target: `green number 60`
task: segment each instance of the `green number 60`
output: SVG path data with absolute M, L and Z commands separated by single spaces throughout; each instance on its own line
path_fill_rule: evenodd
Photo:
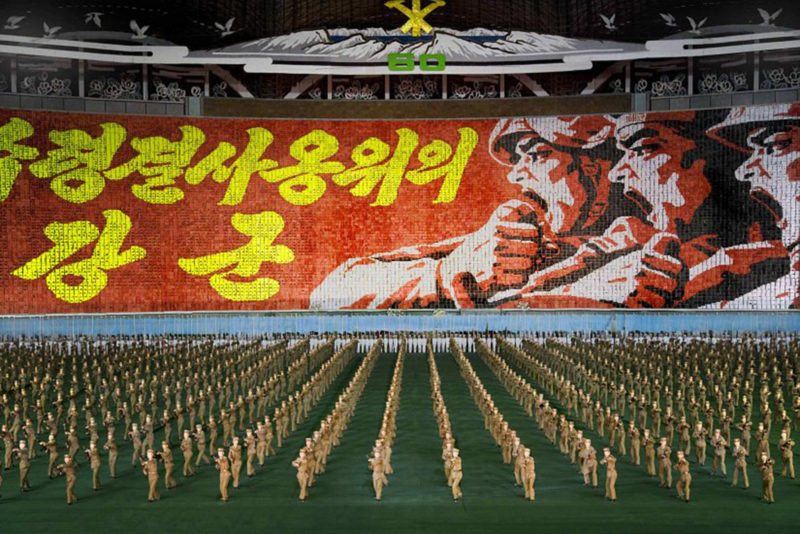
M 388 55 L 388 67 L 390 71 L 411 71 L 415 70 L 416 64 L 416 57 L 410 53 L 396 53 Z M 446 59 L 444 54 L 423 54 L 419 56 L 419 69 L 422 71 L 443 71 L 446 67 Z
M 413 71 L 415 68 L 415 56 L 410 53 L 395 53 L 388 56 L 388 67 L 390 71 Z
M 425 71 L 441 71 L 445 70 L 446 64 L 446 59 L 444 54 L 424 54 L 420 56 L 420 70 Z

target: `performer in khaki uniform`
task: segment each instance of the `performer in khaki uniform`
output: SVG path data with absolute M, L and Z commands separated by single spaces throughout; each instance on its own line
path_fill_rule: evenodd
M 605 497 L 613 502 L 617 501 L 615 486 L 617 478 L 616 465 L 616 458 L 611 453 L 610 448 L 606 447 L 603 450 L 604 456 L 600 463 L 606 466 Z
M 679 441 L 679 448 L 683 450 L 685 455 L 689 455 L 691 452 L 691 447 L 690 424 L 686 420 L 686 416 L 681 416 L 677 427 L 680 434 Z
M 306 458 L 306 454 L 305 449 L 302 449 L 299 454 L 298 458 L 293 461 L 292 465 L 297 468 L 297 478 L 300 489 L 299 499 L 304 501 L 307 497 L 307 486 L 309 477 L 308 468 L 308 462 Z
M 711 439 L 710 443 L 714 450 L 714 461 L 712 467 L 712 475 L 717 475 L 718 468 L 724 478 L 727 475 L 726 470 L 726 448 L 728 444 L 721 432 L 721 429 L 715 429 L 714 434 Z
M 266 435 L 266 429 L 263 423 L 259 421 L 257 424 L 256 432 L 255 433 L 257 442 L 256 445 L 256 453 L 258 461 L 259 466 L 263 467 L 265 460 L 267 448 Z
M 154 448 L 154 441 L 155 437 L 154 432 L 154 424 L 149 414 L 145 418 L 145 422 L 142 429 L 145 434 L 144 446 L 149 450 Z
M 67 444 L 69 452 L 73 460 L 77 462 L 77 455 L 81 448 L 78 437 L 77 430 L 75 426 L 71 426 L 67 433 Z
M 151 449 L 147 451 L 147 461 L 142 462 L 143 470 L 143 474 L 147 477 L 149 486 L 148 493 L 148 502 L 153 502 L 159 500 L 160 496 L 157 488 L 159 477 L 158 468 L 158 464 L 153 450 Z
M 582 436 L 580 440 L 576 446 L 576 450 L 579 472 L 583 474 L 583 466 L 585 462 L 586 458 L 586 444 L 585 440 Z
M 75 496 L 74 489 L 77 479 L 76 472 L 77 464 L 71 456 L 67 454 L 64 457 L 64 463 L 60 464 L 56 467 L 57 472 L 63 474 L 66 478 L 66 500 L 68 505 L 70 505 L 77 501 L 77 497 Z
M 215 459 L 216 468 L 219 472 L 219 485 L 221 500 L 227 502 L 229 498 L 228 495 L 228 488 L 231 476 L 229 460 L 225 455 L 225 450 L 221 448 L 217 450 L 217 455 Z
M 394 474 L 393 468 L 391 464 L 391 457 L 392 451 L 391 444 L 390 440 L 385 437 L 381 437 L 381 445 L 383 457 L 384 466 L 384 470 L 386 474 Z M 395 437 L 392 435 L 392 441 Z
M 626 440 L 626 431 L 624 421 L 620 419 L 618 414 L 614 414 L 614 422 L 616 429 L 616 445 L 621 456 L 622 457 L 627 455 Z M 614 446 L 613 442 L 609 445 Z
M 745 447 L 741 444 L 741 440 L 739 438 L 735 438 L 732 450 L 732 454 L 735 460 L 735 465 L 732 482 L 732 486 L 736 488 L 738 481 L 738 475 L 741 471 L 745 489 L 749 488 L 749 482 L 747 470 L 747 460 L 748 452 Z
M 584 485 L 589 485 L 591 481 L 592 487 L 597 487 L 598 483 L 597 476 L 597 467 L 596 450 L 592 447 L 590 439 L 585 439 L 585 448 L 583 452 L 585 459 L 583 466 Z
M 174 477 L 174 456 L 169 443 L 166 439 L 162 441 L 162 450 L 160 454 L 161 460 L 163 461 L 165 468 L 165 488 L 168 490 L 177 486 L 177 483 Z
M 369 468 L 372 472 L 372 477 L 373 487 L 375 494 L 375 500 L 381 500 L 383 486 L 386 479 L 384 469 L 383 455 L 381 450 L 375 448 L 372 458 L 368 460 Z M 452 473 L 452 465 L 451 467 L 451 475 Z
M 773 490 L 774 478 L 774 470 L 773 472 L 774 461 L 766 453 L 762 453 L 758 466 L 762 474 L 762 499 L 769 504 L 771 504 L 775 502 Z
M 107 438 L 107 440 L 103 447 L 104 449 L 108 451 L 108 463 L 110 476 L 113 478 L 117 478 L 116 470 L 118 458 L 118 447 L 115 441 L 113 433 L 109 431 Z
M 666 411 L 664 419 L 665 429 L 665 435 L 667 438 L 667 442 L 671 447 L 674 441 L 675 423 L 676 419 L 672 411 L 672 407 L 668 404 L 666 407 Z
M 58 449 L 58 445 L 54 434 L 50 434 L 47 442 L 40 442 L 39 445 L 47 450 L 49 459 L 48 468 L 48 477 L 52 479 L 57 476 L 56 465 L 59 453 Z
M 760 422 L 755 433 L 756 445 L 755 456 L 757 462 L 760 458 L 762 453 L 763 452 L 770 456 L 769 444 L 768 441 L 768 433 L 765 429 L 763 422 Z
M 447 481 L 449 487 L 450 485 L 450 474 L 452 467 L 452 460 L 454 447 L 452 438 L 450 438 L 448 433 L 448 436 L 444 439 L 445 444 L 443 447 L 442 456 L 445 478 Z
M 216 459 L 216 441 L 218 437 L 218 430 L 216 422 L 213 414 L 210 414 L 209 417 L 208 428 L 209 432 L 208 439 L 208 446 L 209 454 L 211 457 Z M 209 398 L 213 399 L 213 395 Z
M 310 438 L 305 438 L 305 448 L 307 452 L 306 459 L 308 466 L 309 479 L 307 483 L 308 487 L 313 487 L 315 484 L 315 475 L 318 473 L 316 464 L 317 458 L 315 451 L 318 447 L 314 439 Z
M 747 415 L 743 414 L 741 417 L 741 422 L 737 426 L 741 433 L 740 439 L 744 448 L 749 452 L 750 448 L 752 422 L 748 421 Z
M 251 429 L 247 429 L 244 444 L 246 448 L 246 473 L 249 478 L 255 475 L 255 469 L 254 464 L 256 457 L 256 438 Z
M 28 476 L 30 468 L 30 452 L 27 447 L 27 443 L 24 439 L 19 442 L 19 447 L 13 450 L 15 457 L 18 461 L 19 467 L 20 490 L 24 492 L 29 491 L 30 487 Z
M 2 438 L 4 445 L 4 457 L 3 464 L 6 470 L 10 469 L 12 465 L 12 457 L 14 446 L 14 437 L 11 432 L 7 429 L 7 425 L 4 424 L 0 429 L 0 437 Z
M 720 414 L 720 424 L 722 425 L 721 432 L 726 442 L 729 443 L 731 439 L 731 427 L 732 419 L 728 415 L 727 410 L 723 408 Z
M 787 431 L 782 431 L 780 439 L 778 443 L 779 449 L 781 452 L 782 467 L 781 472 L 781 476 L 789 476 L 789 478 L 794 479 L 795 477 L 795 472 L 793 462 L 793 449 L 795 442 L 789 436 Z
M 164 434 L 164 440 L 169 441 L 171 440 L 172 426 L 172 417 L 169 410 L 165 409 L 162 416 L 161 421 L 163 426 Z M 167 398 L 166 394 L 164 398 Z
M 534 459 L 531 455 L 531 452 L 529 448 L 524 448 L 524 462 L 522 476 L 525 493 L 525 497 L 531 501 L 535 501 L 535 491 L 534 487 L 536 475 L 535 474 L 535 463 Z
M 683 451 L 679 450 L 677 453 L 677 460 L 673 467 L 680 473 L 680 476 L 676 486 L 678 497 L 688 503 L 690 499 L 692 477 L 689 468 L 689 463 L 686 459 Z
M 655 457 L 655 441 L 651 435 L 649 429 L 644 429 L 643 444 L 645 448 L 645 459 L 646 471 L 648 475 L 653 477 L 656 476 Z
M 100 452 L 95 441 L 91 441 L 90 444 L 90 448 L 85 451 L 89 459 L 90 467 L 92 474 L 92 486 L 94 491 L 99 490 L 101 485 L 100 480 L 101 459 Z
M 699 465 L 704 466 L 706 461 L 706 442 L 707 430 L 703 426 L 703 422 L 698 421 L 694 432 L 693 433 L 693 437 L 695 440 L 695 444 L 696 454 Z
M 180 446 L 184 458 L 183 473 L 183 477 L 194 476 L 195 470 L 192 464 L 193 452 L 193 442 L 189 430 L 183 430 L 183 437 Z
M 524 448 L 521 444 L 521 441 L 519 437 L 515 437 L 512 455 L 514 459 L 514 469 L 515 485 L 520 486 L 522 485 L 522 472 L 524 464 Z
M 451 487 L 453 498 L 456 501 L 463 496 L 460 486 L 460 482 L 462 479 L 462 461 L 459 455 L 459 450 L 454 448 L 452 454 L 448 485 Z
M 634 465 L 639 466 L 640 464 L 640 452 L 641 442 L 639 430 L 636 427 L 634 421 L 630 421 L 629 426 L 628 434 L 630 438 L 630 442 L 631 446 L 630 450 L 631 456 L 631 461 Z
M 197 424 L 195 427 L 195 432 L 193 437 L 197 444 L 197 458 L 194 466 L 199 466 L 201 462 L 205 462 L 207 466 L 210 465 L 210 460 L 207 453 L 206 444 L 206 436 L 201 424 Z
M 141 462 L 142 456 L 142 445 L 141 434 L 138 427 L 137 423 L 132 423 L 132 429 L 129 433 L 129 436 L 132 441 L 133 445 L 132 458 L 132 466 L 136 465 L 137 462 Z
M 572 464 L 575 464 L 578 459 L 580 450 L 582 450 L 584 443 L 583 430 L 577 430 L 574 435 L 570 443 L 570 460 Z M 579 463 L 579 469 L 582 464 Z
M 657 452 L 659 463 L 658 471 L 659 481 L 659 487 L 671 488 L 672 482 L 672 477 L 671 448 L 666 437 L 662 437 L 660 440 L 660 445 Z
M 264 422 L 264 426 L 266 430 L 266 443 L 267 445 L 266 456 L 275 455 L 276 451 L 273 445 L 274 433 L 272 423 L 269 416 L 265 414 Z
M 239 488 L 239 484 L 242 467 L 242 448 L 239 442 L 239 436 L 234 436 L 232 445 L 229 449 L 228 456 L 231 464 L 231 468 L 233 483 L 233 488 L 235 489 Z

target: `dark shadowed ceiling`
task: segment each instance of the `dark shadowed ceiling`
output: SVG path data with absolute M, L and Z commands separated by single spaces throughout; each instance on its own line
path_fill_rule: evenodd
M 169 42 L 204 49 L 219 47 L 262 37 L 315 29 L 379 27 L 389 29 L 400 27 L 407 19 L 398 10 L 387 8 L 382 0 L 136 0 L 120 3 L 106 1 L 6 0 L 0 3 L 0 32 L 31 36 L 45 35 L 78 38 L 85 33 L 91 40 Z M 688 0 L 674 2 L 651 0 L 447 0 L 447 4 L 434 10 L 425 19 L 434 26 L 463 30 L 478 28 L 525 31 L 620 41 L 642 41 L 662 38 L 698 27 L 768 23 L 780 27 L 800 28 L 800 3 L 795 0 Z M 423 7 L 429 4 L 430 0 L 420 0 Z

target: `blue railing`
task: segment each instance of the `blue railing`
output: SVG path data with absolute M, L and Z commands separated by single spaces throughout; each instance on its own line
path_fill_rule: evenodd
M 288 332 L 438 331 L 498 331 L 525 332 L 532 331 L 605 332 L 609 331 L 626 332 L 636 331 L 657 332 L 800 332 L 800 311 L 699 311 L 567 310 L 486 311 L 449 310 L 443 311 L 336 312 L 332 313 L 310 312 L 220 312 L 141 314 L 107 314 L 20 316 L 0 316 L 0 336 L 39 335 L 126 335 L 178 333 L 230 333 L 255 335 Z

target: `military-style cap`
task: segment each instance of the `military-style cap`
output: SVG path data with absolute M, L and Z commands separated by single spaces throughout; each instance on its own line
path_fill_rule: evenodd
M 745 145 L 747 132 L 757 125 L 773 125 L 777 123 L 800 124 L 800 103 L 780 104 L 768 106 L 742 107 L 734 108 L 724 120 L 708 129 L 706 134 L 711 138 L 718 141 L 724 145 L 742 152 L 750 153 L 751 149 Z
M 600 115 L 595 116 L 502 119 L 496 125 L 490 137 L 489 144 L 490 153 L 495 160 L 504 165 L 510 165 L 513 157 L 513 146 L 509 147 L 509 138 L 513 136 L 517 138 L 526 134 L 532 134 L 540 137 L 547 142 L 554 145 L 570 149 L 587 149 L 595 147 L 613 135 L 614 126 L 613 119 Z
M 632 126 L 649 123 L 668 122 L 672 123 L 679 122 L 684 122 L 689 123 L 694 122 L 696 115 L 696 111 L 680 111 L 682 112 L 644 113 L 630 113 L 621 115 L 615 119 L 615 130 L 618 133 Z

